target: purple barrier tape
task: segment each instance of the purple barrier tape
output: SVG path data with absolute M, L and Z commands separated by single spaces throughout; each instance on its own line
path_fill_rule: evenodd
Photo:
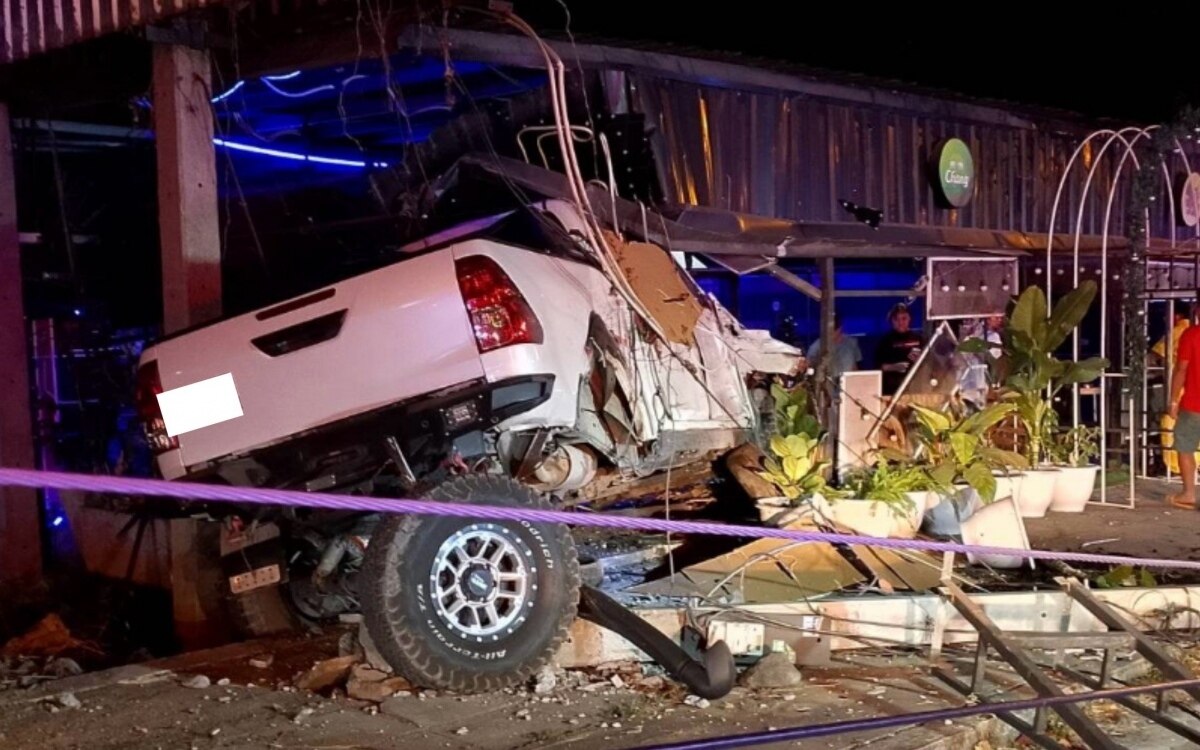
M 976 715 L 1007 713 L 1079 702 L 1127 697 L 1178 689 L 1193 689 L 1200 686 L 1200 680 L 1193 679 L 1162 683 L 1155 685 L 1108 689 L 1075 694 L 996 703 L 982 703 L 968 706 L 892 716 L 885 716 L 737 735 L 709 738 L 643 747 L 641 750 L 724 750 L 772 743 L 825 737 L 853 732 L 876 730 L 927 723 L 941 724 L 947 721 Z
M 824 542 L 869 546 L 892 549 L 996 555 L 1089 564 L 1200 570 L 1200 561 L 1155 559 L 1084 553 L 1015 549 L 921 540 L 890 539 L 856 535 L 770 528 L 692 521 L 677 521 L 564 511 L 407 499 L 390 499 L 121 477 L 0 468 L 0 485 L 170 498 L 182 500 L 264 505 L 285 505 L 333 510 L 432 515 L 488 520 L 563 524 L 651 532 L 782 539 L 801 542 Z

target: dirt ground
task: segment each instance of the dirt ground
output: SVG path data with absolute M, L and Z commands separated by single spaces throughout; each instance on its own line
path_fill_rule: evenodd
M 770 691 L 738 688 L 726 698 L 705 704 L 668 681 L 655 681 L 654 689 L 605 676 L 605 671 L 557 672 L 558 686 L 539 693 L 530 688 L 479 696 L 440 695 L 429 691 L 403 691 L 378 703 L 349 699 L 339 688 L 321 694 L 292 687 L 315 663 L 338 652 L 339 633 L 250 642 L 61 680 L 31 689 L 0 692 L 0 747 L 48 750 L 183 748 L 365 750 L 568 748 L 610 750 L 960 706 L 967 702 L 933 677 L 924 658 L 903 653 L 865 652 L 842 656 L 829 668 L 805 670 L 801 686 Z M 996 719 L 981 718 L 763 746 L 773 748 L 908 750 L 916 748 L 972 748 L 988 750 L 1023 747 Z M 1106 705 L 1088 709 L 1129 748 L 1184 748 L 1177 738 Z M 1027 697 L 1011 673 L 999 668 L 991 675 L 1000 699 Z M 1148 679 L 1144 669 L 1129 673 Z
M 1146 479 L 1136 483 L 1136 507 L 1132 509 L 1118 507 L 1129 502 L 1128 484 L 1109 487 L 1108 500 L 1113 506 L 1089 505 L 1082 514 L 1050 513 L 1043 519 L 1026 519 L 1026 527 L 1033 549 L 1039 549 L 1186 560 L 1200 560 L 1200 512 L 1175 509 L 1167 503 L 1166 496 L 1180 488 L 1178 481 L 1169 484 L 1162 480 Z
M 556 671 L 556 686 L 536 691 L 532 687 L 481 696 L 462 696 L 404 689 L 378 702 L 348 698 L 344 684 L 314 692 L 297 688 L 297 680 L 318 664 L 345 652 L 347 631 L 336 630 L 239 644 L 8 690 L 0 679 L 0 748 L 36 748 L 40 750 L 184 748 L 188 750 L 306 748 L 317 750 L 448 748 L 459 750 L 562 748 L 612 750 L 954 707 L 968 702 L 931 675 L 927 659 L 911 653 L 868 651 L 837 655 L 829 668 L 804 668 L 802 685 L 769 691 L 740 688 L 721 700 L 703 703 L 651 667 L 626 664 L 582 672 Z M 1164 499 L 1173 486 L 1149 480 L 1139 483 L 1137 509 L 1091 506 L 1080 515 L 1055 514 L 1026 521 L 1033 548 L 1200 560 L 1200 516 L 1168 507 Z M 884 750 L 971 748 L 979 750 L 1024 747 L 998 719 L 981 718 L 761 746 Z M 1192 745 L 1113 706 L 1100 703 L 1087 709 L 1127 748 L 1184 748 Z M 639 552 L 638 546 L 597 534 L 583 545 L 600 557 Z M 1008 686 L 998 699 L 1030 697 L 1002 668 L 995 682 Z M 1115 487 L 1109 500 L 1124 502 L 1128 488 Z M 1193 649 L 1191 663 L 1200 665 L 1200 649 Z
M 686 691 L 668 682 L 650 691 L 595 674 L 560 674 L 562 685 L 541 695 L 529 688 L 481 696 L 439 695 L 429 691 L 406 691 L 379 704 L 349 699 L 338 691 L 323 695 L 292 688 L 293 670 L 300 675 L 317 658 L 329 655 L 332 641 L 327 638 L 263 641 L 181 656 L 162 662 L 62 680 L 33 690 L 0 693 L 0 747 L 52 750 L 75 748 L 308 748 L 324 750 L 359 748 L 455 748 L 461 750 L 560 747 L 604 750 L 960 705 L 962 700 L 939 685 L 926 671 L 885 661 L 884 666 L 844 663 L 833 669 L 807 671 L 804 684 L 793 689 L 756 691 L 739 688 L 726 698 L 710 703 L 688 699 Z M 895 749 L 921 747 L 978 731 L 967 725 L 938 725 L 778 746 L 817 748 L 873 747 Z M 210 687 L 184 687 L 191 675 L 207 676 Z M 250 665 L 267 653 L 275 658 L 267 671 Z M 82 706 L 66 709 L 59 697 L 68 691 Z

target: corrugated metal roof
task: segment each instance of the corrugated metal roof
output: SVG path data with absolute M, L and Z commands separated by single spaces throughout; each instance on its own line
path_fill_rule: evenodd
M 219 4 L 223 0 L 0 0 L 0 64 L 23 59 L 36 54 L 107 34 L 159 21 L 183 12 Z

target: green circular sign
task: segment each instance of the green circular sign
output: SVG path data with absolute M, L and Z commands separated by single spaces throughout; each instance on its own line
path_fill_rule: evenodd
M 975 186 L 975 174 L 972 154 L 966 143 L 957 138 L 950 138 L 942 143 L 938 149 L 937 170 L 936 180 L 941 196 L 948 205 L 955 208 L 963 207 L 972 199 Z

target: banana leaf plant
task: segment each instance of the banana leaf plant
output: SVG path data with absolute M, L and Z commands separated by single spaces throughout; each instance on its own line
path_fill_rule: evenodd
M 994 471 L 1028 467 L 1026 459 L 1018 454 L 997 448 L 989 444 L 987 437 L 988 430 L 1016 412 L 1016 406 L 1010 399 L 988 405 L 976 413 L 963 417 L 918 406 L 912 407 L 916 420 L 915 438 L 933 486 L 945 493 L 956 484 L 965 483 L 974 489 L 986 503 L 995 499 L 996 487 Z M 884 457 L 896 460 L 889 450 L 884 452 Z
M 1002 351 L 1007 373 L 1004 384 L 1013 398 L 1017 414 L 1027 433 L 1026 457 L 1033 467 L 1041 465 L 1045 446 L 1057 429 L 1057 415 L 1053 409 L 1054 397 L 1066 386 L 1091 382 L 1103 373 L 1108 364 L 1106 359 L 1095 357 L 1078 362 L 1056 358 L 1055 353 L 1084 319 L 1097 293 L 1096 282 L 1088 280 L 1065 296 L 1049 311 L 1044 292 L 1037 286 L 1027 287 L 1017 300 L 1002 336 Z M 971 353 L 986 353 L 989 344 L 978 339 L 971 339 L 960 345 L 962 350 Z

